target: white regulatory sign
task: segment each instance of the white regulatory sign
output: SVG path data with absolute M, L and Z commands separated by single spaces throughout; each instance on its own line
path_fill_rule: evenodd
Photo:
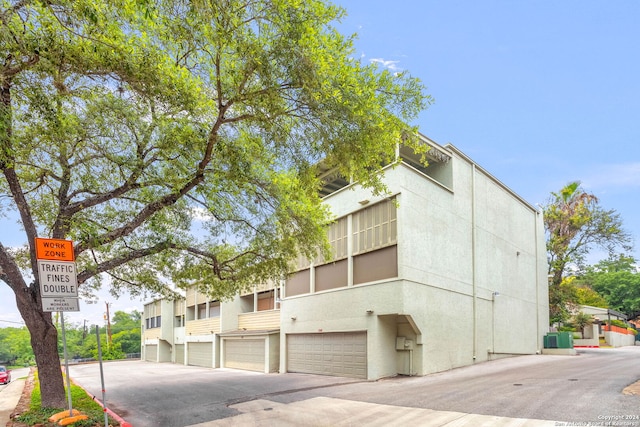
M 43 298 L 56 297 L 67 297 L 78 298 L 78 293 L 77 279 L 75 262 L 71 261 L 63 261 L 37 260 L 41 295 Z
M 47 298 L 43 297 L 42 300 L 43 311 L 48 312 L 67 312 L 71 311 L 76 312 L 80 311 L 79 306 L 79 302 L 78 298 L 63 297 L 57 298 Z

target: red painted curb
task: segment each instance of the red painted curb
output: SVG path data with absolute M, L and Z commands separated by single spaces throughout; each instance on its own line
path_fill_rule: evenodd
M 85 389 L 81 386 L 74 382 L 74 385 L 78 386 L 97 403 L 103 408 L 103 411 L 106 411 L 109 415 L 110 416 L 118 422 L 120 423 L 120 427 L 132 427 L 132 425 L 124 420 L 124 419 L 115 413 L 110 409 L 109 408 L 105 408 L 101 401 L 95 396 L 91 394 Z

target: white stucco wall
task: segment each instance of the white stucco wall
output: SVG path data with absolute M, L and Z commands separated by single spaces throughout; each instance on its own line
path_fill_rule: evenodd
M 449 369 L 509 354 L 534 354 L 542 348 L 542 339 L 548 328 L 548 290 L 545 246 L 541 214 L 464 156 L 453 149 L 453 186 L 448 188 L 405 166 L 385 170 L 384 182 L 398 201 L 398 279 L 287 298 L 282 304 L 282 336 L 291 333 L 366 331 L 368 343 L 368 378 L 373 379 L 408 372 L 408 352 L 395 351 L 395 337 L 407 335 L 418 342 L 412 354 L 412 373 L 420 375 Z M 325 199 L 337 218 L 362 210 L 362 202 L 368 200 L 367 206 L 382 199 L 357 186 L 352 189 L 345 189 Z M 397 324 L 395 315 L 410 315 L 421 335 L 415 337 L 410 327 Z M 286 340 L 281 339 L 281 370 L 286 372 Z

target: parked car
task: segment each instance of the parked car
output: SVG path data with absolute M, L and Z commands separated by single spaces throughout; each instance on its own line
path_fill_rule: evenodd
M 0 366 L 0 383 L 4 384 L 8 384 L 11 380 L 11 371 L 9 370 L 4 366 Z

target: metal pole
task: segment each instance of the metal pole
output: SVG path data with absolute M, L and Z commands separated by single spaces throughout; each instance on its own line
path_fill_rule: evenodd
M 100 371 L 101 382 L 102 392 L 102 400 L 104 416 L 104 426 L 107 427 L 108 425 L 108 419 L 106 399 L 106 394 L 104 382 L 103 368 L 101 346 L 99 328 L 96 324 L 97 345 Z
M 68 399 L 69 413 L 69 417 L 73 417 L 72 399 L 70 383 L 69 367 L 68 363 L 66 339 L 64 317 L 64 311 L 61 314 L 61 326 L 63 342 L 63 348 L 65 363 L 66 381 L 67 385 Z
M 109 304 L 110 303 L 106 302 L 106 306 L 107 326 L 107 346 L 108 350 L 110 350 L 112 342 L 111 333 L 110 316 L 109 309 Z

